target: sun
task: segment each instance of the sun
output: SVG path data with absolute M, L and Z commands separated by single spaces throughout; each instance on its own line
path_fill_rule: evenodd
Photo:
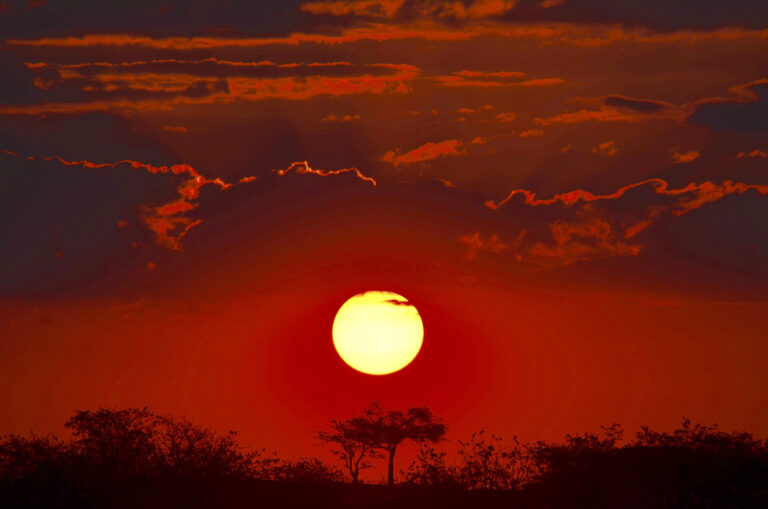
M 374 375 L 383 375 L 393 373 L 407 366 L 418 354 L 422 346 L 424 332 L 422 320 L 416 308 L 401 295 L 386 291 L 369 291 L 352 296 L 340 308 L 335 317 L 332 330 L 334 346 L 341 358 L 351 367 L 361 372 Z

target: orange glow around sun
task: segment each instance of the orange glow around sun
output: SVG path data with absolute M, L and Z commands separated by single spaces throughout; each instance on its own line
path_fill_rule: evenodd
M 424 332 L 421 318 L 415 307 L 399 294 L 385 291 L 370 291 L 353 296 L 342 305 L 335 317 L 332 330 L 334 345 L 341 358 L 351 367 L 364 373 L 376 375 L 390 374 L 407 366 L 417 355 L 422 345 Z

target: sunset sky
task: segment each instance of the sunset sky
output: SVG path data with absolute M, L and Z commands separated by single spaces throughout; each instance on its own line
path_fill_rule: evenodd
M 11 0 L 0 3 L 0 433 L 60 432 L 75 408 L 147 406 L 160 413 L 183 415 L 215 429 L 238 429 L 244 444 L 294 456 L 318 454 L 312 433 L 378 399 L 387 407 L 428 406 L 449 424 L 449 439 L 461 438 L 480 428 L 525 440 L 556 439 L 618 421 L 632 434 L 642 424 L 671 430 L 682 418 L 768 436 L 768 3 L 751 0 L 485 0 L 179 1 Z M 408 367 L 389 376 L 367 376 L 348 367 L 332 348 L 331 328 L 335 312 L 350 296 L 369 290 L 396 291 L 417 308 L 425 325 L 422 351 Z

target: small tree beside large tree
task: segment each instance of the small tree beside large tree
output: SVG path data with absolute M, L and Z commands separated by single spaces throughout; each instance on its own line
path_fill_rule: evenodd
M 369 441 L 365 430 L 349 421 L 341 421 L 333 420 L 331 425 L 332 431 L 320 431 L 315 435 L 321 442 L 332 445 L 332 452 L 342 460 L 346 469 L 349 473 L 353 483 L 358 483 L 360 471 L 371 467 L 371 459 L 382 457 Z
M 359 469 L 367 467 L 367 459 L 373 458 L 378 451 L 385 453 L 388 459 L 387 480 L 388 485 L 394 485 L 394 459 L 398 446 L 408 439 L 421 443 L 441 441 L 448 427 L 426 407 L 413 407 L 404 412 L 396 410 L 384 410 L 379 401 L 373 401 L 362 414 L 344 421 L 332 421 L 333 432 L 322 432 L 317 435 L 323 441 L 340 445 L 341 449 L 334 451 L 344 460 L 354 482 L 358 481 Z

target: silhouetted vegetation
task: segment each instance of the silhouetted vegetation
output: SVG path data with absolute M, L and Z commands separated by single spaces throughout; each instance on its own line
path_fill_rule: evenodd
M 343 471 L 312 457 L 286 461 L 264 451 L 246 451 L 238 444 L 235 432 L 218 433 L 184 419 L 155 414 L 147 409 L 78 411 L 65 423 L 72 436 L 66 439 L 49 436 L 5 436 L 0 441 L 0 507 L 299 507 L 564 507 L 675 508 L 768 507 L 768 444 L 743 431 L 730 433 L 684 419 L 680 428 L 668 434 L 643 427 L 632 440 L 623 441 L 623 430 L 615 423 L 596 434 L 567 435 L 562 443 L 537 442 L 525 444 L 480 431 L 459 442 L 455 456 L 435 446 L 446 434 L 446 426 L 424 406 L 403 411 L 385 410 L 376 402 L 367 409 L 351 419 L 331 422 L 330 430 L 317 433 L 321 442 L 332 446 L 352 484 L 346 484 Z M 360 484 L 359 473 L 378 459 L 388 459 L 388 484 L 394 484 L 393 459 L 398 445 L 408 439 L 422 443 L 413 464 L 402 474 L 402 485 L 393 487 Z
M 421 442 L 437 442 L 443 438 L 447 429 L 440 419 L 433 415 L 430 409 L 423 407 L 413 407 L 404 412 L 394 410 L 384 411 L 379 402 L 375 401 L 360 415 L 342 422 L 332 421 L 333 433 L 320 432 L 318 436 L 321 440 L 342 445 L 341 449 L 335 449 L 336 453 L 345 461 L 352 476 L 353 482 L 357 482 L 359 469 L 368 467 L 369 463 L 364 459 L 375 457 L 371 455 L 377 451 L 384 451 L 388 456 L 387 485 L 394 486 L 394 458 L 398 446 L 406 440 Z
M 457 464 L 446 464 L 445 453 L 424 446 L 405 475 L 406 483 L 422 486 L 458 487 L 469 490 L 512 490 L 524 495 L 524 500 L 535 500 L 534 506 L 557 507 L 634 507 L 673 508 L 768 507 L 768 444 L 745 432 L 726 433 L 713 426 L 693 425 L 685 418 L 681 427 L 670 434 L 657 432 L 644 426 L 634 440 L 619 446 L 624 431 L 616 424 L 603 428 L 600 434 L 567 435 L 562 443 L 537 442 L 523 445 L 514 440 L 511 445 L 504 444 L 501 438 L 492 435 L 488 440 L 482 431 L 473 435 L 469 442 L 460 442 Z
M 495 435 L 486 438 L 484 429 L 472 434 L 470 440 L 466 442 L 459 440 L 458 463 L 450 465 L 445 462 L 446 453 L 438 451 L 432 446 L 423 446 L 405 474 L 406 482 L 414 485 L 429 486 L 457 487 L 473 490 L 515 490 L 534 480 L 538 469 L 525 448 L 515 438 L 511 446 L 503 443 L 502 438 Z
M 331 451 L 343 461 L 345 467 L 349 473 L 352 483 L 358 483 L 360 471 L 372 467 L 372 459 L 384 457 L 368 439 L 365 429 L 353 422 L 333 420 L 331 425 L 332 431 L 319 431 L 316 436 L 321 442 L 332 445 Z

